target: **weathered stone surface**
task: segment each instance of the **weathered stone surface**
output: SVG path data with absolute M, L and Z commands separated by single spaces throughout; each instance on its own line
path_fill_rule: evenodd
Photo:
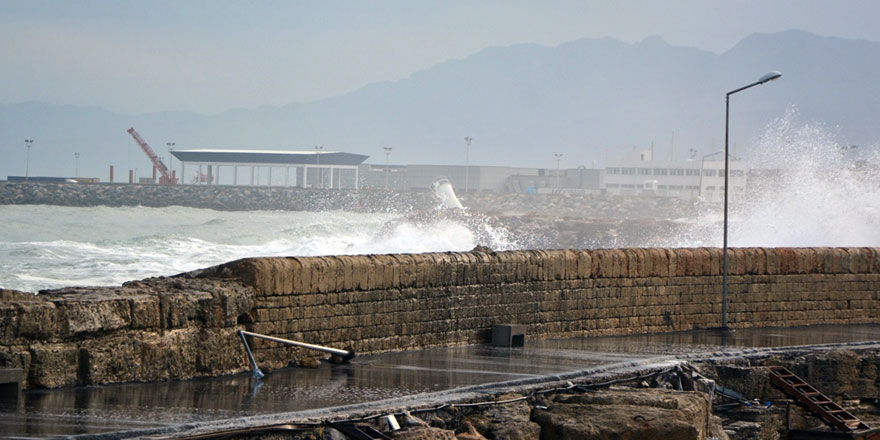
M 540 438 L 541 430 L 539 425 L 529 420 L 531 408 L 528 402 L 524 400 L 518 402 L 501 404 L 488 407 L 485 411 L 468 419 L 475 429 L 486 437 L 496 439 L 523 440 L 536 440 Z M 494 400 L 503 401 L 522 397 L 517 395 L 500 395 Z
M 589 439 L 630 438 L 676 440 L 708 440 L 710 431 L 711 403 L 707 395 L 701 393 L 658 390 L 624 390 L 582 395 L 555 396 L 547 409 L 535 408 L 530 418 L 541 426 L 541 438 L 570 438 Z
M 28 370 L 27 385 L 39 387 L 52 388 L 76 385 L 78 381 L 78 351 L 76 347 L 65 344 L 39 344 L 30 348 L 31 358 L 31 363 Z
M 396 440 L 456 440 L 456 436 L 454 431 L 445 429 L 430 427 L 418 427 L 414 428 L 404 429 L 391 433 L 391 437 Z
M 116 366 L 107 347 L 116 347 L 122 360 L 164 363 L 162 377 L 222 374 L 244 366 L 238 352 L 233 360 L 222 347 L 238 345 L 226 341 L 238 328 L 323 345 L 356 348 L 360 353 L 486 341 L 493 323 L 526 324 L 529 338 L 638 333 L 718 326 L 721 254 L 719 249 L 624 249 L 493 252 L 488 250 L 407 255 L 386 255 L 244 259 L 178 276 L 130 282 L 116 288 L 74 288 L 43 292 L 39 295 L 0 290 L 0 352 L 28 352 L 41 345 L 56 344 L 76 350 L 81 359 L 80 379 L 93 384 L 124 379 L 99 363 Z M 823 249 L 779 249 L 745 248 L 733 250 L 729 323 L 735 327 L 766 325 L 806 325 L 827 322 L 878 322 L 880 318 L 880 273 L 874 272 L 877 248 Z M 279 347 L 277 343 L 260 340 L 253 343 L 255 354 L 264 368 L 280 368 L 299 357 L 299 349 Z M 158 367 L 130 368 L 126 381 L 158 376 Z M 151 342 L 156 338 L 178 338 L 175 344 L 193 353 L 164 348 Z M 138 334 L 138 346 L 120 344 L 118 338 Z M 53 365 L 46 354 L 31 357 L 31 361 Z M 56 380 L 40 379 L 40 383 L 69 383 L 69 377 Z M 52 368 L 32 369 L 41 378 Z M 866 382 L 860 389 L 877 391 L 877 386 Z

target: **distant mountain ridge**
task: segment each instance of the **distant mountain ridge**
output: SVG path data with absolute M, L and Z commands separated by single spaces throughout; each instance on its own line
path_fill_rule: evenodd
M 398 81 L 374 83 L 348 94 L 303 104 L 232 110 L 211 116 L 179 111 L 122 116 L 99 108 L 64 106 L 40 103 L 0 104 L 0 143 L 4 150 L 0 176 L 24 174 L 25 138 L 36 140 L 31 156 L 31 172 L 35 175 L 73 175 L 73 152 L 80 152 L 80 174 L 106 178 L 108 165 L 116 165 L 119 177 L 127 167 L 149 170 L 149 164 L 124 131 L 132 125 L 165 157 L 165 142 L 175 142 L 178 148 L 273 148 L 310 149 L 315 146 L 374 156 L 372 162 L 385 162 L 381 147 L 392 146 L 391 163 L 464 163 L 464 136 L 474 137 L 470 153 L 470 164 L 555 167 L 552 153 L 564 153 L 563 167 L 590 166 L 634 147 L 646 148 L 655 143 L 655 156 L 683 158 L 690 147 L 706 153 L 718 150 L 723 140 L 724 94 L 774 69 L 783 72 L 783 79 L 731 98 L 731 142 L 746 148 L 771 119 L 782 116 L 788 106 L 796 106 L 804 121 L 817 121 L 838 129 L 840 137 L 852 144 L 877 145 L 880 138 L 877 116 L 880 109 L 880 88 L 873 77 L 880 69 L 880 43 L 827 37 L 794 30 L 770 34 L 753 34 L 722 54 L 668 44 L 661 37 L 650 37 L 632 45 L 609 38 L 575 40 L 552 48 L 531 44 L 487 48 L 464 59 L 443 62 Z M 674 131 L 674 152 L 669 150 Z

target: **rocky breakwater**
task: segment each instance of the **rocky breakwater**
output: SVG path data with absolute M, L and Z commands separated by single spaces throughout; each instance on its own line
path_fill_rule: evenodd
M 160 185 L 114 184 L 34 183 L 0 183 L 0 204 L 39 204 L 65 206 L 143 206 L 154 207 L 177 206 L 236 211 L 261 210 L 312 211 L 342 210 L 354 212 L 406 212 L 416 209 L 426 210 L 435 208 L 439 204 L 430 192 L 413 192 L 399 193 L 379 190 L 309 189 L 286 187 L 209 186 L 187 185 L 170 186 Z
M 53 387 L 136 381 L 151 381 L 233 373 L 243 370 L 247 365 L 241 354 L 237 331 L 253 307 L 254 296 L 251 288 L 233 280 L 187 277 L 153 279 L 127 283 L 120 287 L 90 288 L 73 288 L 43 291 L 39 295 L 0 289 L 0 366 L 23 369 L 26 387 Z

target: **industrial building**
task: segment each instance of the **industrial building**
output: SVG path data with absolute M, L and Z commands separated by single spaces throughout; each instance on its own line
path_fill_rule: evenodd
M 673 197 L 687 200 L 699 198 L 712 202 L 719 202 L 723 201 L 724 185 L 724 160 L 707 160 L 708 155 L 698 159 L 694 157 L 684 161 L 663 161 L 653 160 L 651 150 L 634 150 L 628 154 L 609 162 L 604 171 L 604 188 L 606 193 L 624 195 L 653 195 L 665 197 Z M 730 196 L 734 198 L 744 195 L 746 186 L 747 162 L 731 159 L 729 165 Z
M 368 156 L 342 152 L 317 150 L 296 151 L 278 150 L 241 150 L 193 149 L 193 150 L 171 150 L 172 156 L 180 161 L 181 183 L 186 184 L 216 185 L 289 186 L 320 188 L 359 188 L 359 166 Z
M 430 189 L 433 181 L 441 176 L 448 179 L 457 192 L 487 191 L 503 193 L 512 192 L 540 193 L 559 191 L 576 191 L 601 192 L 601 170 L 580 167 L 575 169 L 555 169 L 484 166 L 436 165 L 390 165 L 364 164 L 359 167 L 362 187 L 387 188 L 397 190 L 411 190 Z

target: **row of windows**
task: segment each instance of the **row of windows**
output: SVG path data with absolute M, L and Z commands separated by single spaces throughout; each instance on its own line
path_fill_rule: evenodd
M 685 190 L 698 191 L 700 186 L 693 185 L 658 185 L 658 190 Z M 613 189 L 621 188 L 628 189 L 644 189 L 644 184 L 633 185 L 635 184 L 612 184 L 608 183 L 610 184 L 606 184 L 606 188 Z
M 606 169 L 606 174 L 613 175 L 630 175 L 653 176 L 700 176 L 700 169 L 690 169 L 674 168 L 670 169 L 664 168 L 658 168 L 610 167 Z M 723 176 L 722 170 L 710 169 L 703 169 L 703 175 L 707 177 Z M 745 174 L 745 170 L 730 170 L 730 177 L 743 177 Z
M 657 190 L 682 190 L 699 191 L 700 187 L 695 185 L 658 185 Z M 610 183 L 605 185 L 607 189 L 616 189 L 620 188 L 627 189 L 644 189 L 644 184 L 614 184 Z M 715 191 L 717 186 L 706 186 L 704 191 Z M 736 187 L 735 190 L 740 192 L 744 191 L 744 187 Z M 724 186 L 718 186 L 717 189 L 723 192 Z

